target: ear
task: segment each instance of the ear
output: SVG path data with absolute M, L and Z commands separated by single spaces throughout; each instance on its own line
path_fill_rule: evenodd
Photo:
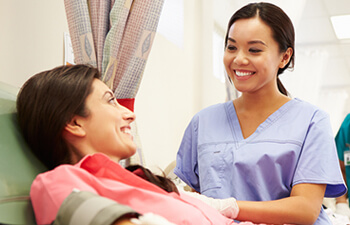
M 284 68 L 290 60 L 293 54 L 293 49 L 290 47 L 283 53 L 282 58 L 282 59 L 279 65 L 279 68 Z
M 74 116 L 72 120 L 67 124 L 66 125 L 64 129 L 65 132 L 71 135 L 79 137 L 84 137 L 86 134 L 86 132 L 83 126 L 82 125 L 82 118 L 78 116 Z

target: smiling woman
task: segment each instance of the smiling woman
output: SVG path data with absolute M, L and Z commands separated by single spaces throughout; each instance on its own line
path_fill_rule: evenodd
M 118 103 L 110 89 L 100 80 L 95 78 L 92 83 L 92 91 L 86 99 L 86 109 L 88 113 L 87 118 L 79 115 L 74 115 L 70 122 L 66 126 L 64 130 L 63 136 L 70 141 L 75 149 L 80 149 L 80 151 L 74 153 L 75 158 L 76 160 L 72 163 L 77 163 L 82 157 L 88 154 L 92 154 L 98 152 L 104 153 L 117 162 L 133 155 L 136 151 L 136 146 L 130 133 L 130 125 L 135 119 L 135 114 Z M 74 146 L 76 142 L 81 146 Z M 86 141 L 82 142 L 80 141 L 86 138 Z
M 272 32 L 269 26 L 258 17 L 251 19 L 243 19 L 239 20 L 232 25 L 229 31 L 226 46 L 226 50 L 224 56 L 224 64 L 228 75 L 238 91 L 243 92 L 249 92 L 264 91 L 271 87 L 277 87 L 277 82 L 276 75 L 279 69 L 284 67 L 290 60 L 294 50 L 290 47 L 285 51 L 281 52 L 278 43 L 273 39 Z
M 272 74 L 277 75 L 276 80 L 278 89 L 283 94 L 287 96 L 288 94 L 281 82 L 278 76 L 284 72 L 288 67 L 294 67 L 294 54 L 295 50 L 294 45 L 294 41 L 295 37 L 293 25 L 291 21 L 287 15 L 283 13 L 279 13 L 279 8 L 271 7 L 268 4 L 265 6 L 266 10 L 260 10 L 255 14 L 251 14 L 252 11 L 247 7 L 242 9 L 241 11 L 231 18 L 228 24 L 228 32 L 226 33 L 225 42 L 226 49 L 224 59 L 225 69 L 229 72 L 230 61 L 232 61 L 232 57 L 235 57 L 235 61 L 238 61 L 238 65 L 240 65 L 239 59 L 241 58 L 229 53 L 236 53 L 245 50 L 250 56 L 254 57 L 256 62 L 263 66 L 265 60 L 271 60 L 266 62 L 265 68 L 274 60 L 277 65 L 270 67 L 278 70 L 276 72 L 272 71 Z M 229 43 L 240 44 L 240 48 L 238 51 L 230 52 L 231 49 L 235 51 L 237 47 L 233 45 L 231 48 Z M 237 43 L 234 38 L 238 39 L 240 37 L 241 43 Z M 274 13 L 273 15 L 266 14 L 269 12 Z M 234 79 L 229 75 L 230 79 Z M 244 68 L 245 64 L 241 66 Z
M 130 130 L 130 125 L 135 119 L 135 114 L 117 102 L 113 93 L 103 82 L 99 80 L 100 74 L 97 69 L 86 65 L 75 65 L 73 66 L 63 66 L 39 73 L 30 78 L 23 86 L 17 98 L 17 107 L 19 124 L 23 134 L 30 148 L 41 161 L 52 170 L 38 175 L 31 186 L 30 197 L 38 224 L 50 224 L 54 221 L 59 210 L 65 212 L 62 216 L 69 216 L 74 214 L 63 207 L 74 201 L 73 210 L 78 211 L 85 207 L 84 220 L 87 210 L 92 220 L 91 224 L 122 224 L 124 216 L 130 225 L 129 217 L 150 213 L 158 215 L 175 224 L 236 224 L 233 220 L 223 215 L 234 215 L 238 213 L 237 208 L 231 207 L 219 212 L 220 207 L 214 208 L 184 193 L 179 193 L 175 185 L 165 177 L 152 174 L 149 170 L 141 166 L 135 165 L 124 168 L 118 162 L 135 154 L 136 148 Z M 108 218 L 112 219 L 108 223 L 102 222 L 96 223 L 97 218 Z M 85 192 L 89 192 L 88 199 L 81 199 Z M 117 202 L 121 205 L 120 210 L 115 211 L 115 206 Z M 81 195 L 74 194 L 76 189 L 82 191 Z M 89 224 L 82 220 L 77 224 Z M 231 198 L 224 202 L 232 202 Z M 77 203 L 81 203 L 81 207 L 77 207 Z
M 282 9 L 270 3 L 252 3 L 243 7 L 233 14 L 228 24 L 225 41 L 224 66 L 233 86 L 243 94 L 233 101 L 214 105 L 202 110 L 195 115 L 186 130 L 178 152 L 174 173 L 181 179 L 198 192 L 209 197 L 221 199 L 232 197 L 237 199 L 239 210 L 237 220 L 249 220 L 257 223 L 276 224 L 301 224 L 330 225 L 331 222 L 322 207 L 323 196 L 330 197 L 339 196 L 347 191 L 342 179 L 335 149 L 334 141 L 328 114 L 303 100 L 290 98 L 278 77 L 288 68 L 294 66 L 294 30 L 292 22 Z

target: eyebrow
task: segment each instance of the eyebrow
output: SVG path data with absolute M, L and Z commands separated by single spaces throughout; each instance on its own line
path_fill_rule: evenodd
M 248 44 L 261 44 L 265 46 L 267 46 L 263 41 L 257 40 L 252 40 L 254 41 L 249 41 Z M 232 38 L 228 37 L 228 40 L 234 43 L 236 43 L 236 41 Z
M 102 97 L 103 99 L 108 93 L 110 96 L 114 96 L 114 95 L 111 90 L 109 90 L 105 92 Z

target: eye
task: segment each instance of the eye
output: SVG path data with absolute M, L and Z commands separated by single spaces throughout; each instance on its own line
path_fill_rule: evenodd
M 227 45 L 227 47 L 226 47 L 229 51 L 233 51 L 237 50 L 236 46 L 232 45 Z
M 112 104 L 113 105 L 117 105 L 117 102 L 115 97 L 111 97 L 110 99 L 109 97 L 108 103 Z
M 262 50 L 254 48 L 249 49 L 249 51 L 253 53 L 258 53 L 262 52 Z

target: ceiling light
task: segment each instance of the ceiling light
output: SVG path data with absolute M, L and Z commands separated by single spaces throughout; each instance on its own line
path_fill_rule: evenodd
M 333 16 L 332 15 L 331 20 L 333 27 L 333 28 L 338 39 L 349 39 L 350 37 L 350 15 L 343 15 L 339 16 Z

